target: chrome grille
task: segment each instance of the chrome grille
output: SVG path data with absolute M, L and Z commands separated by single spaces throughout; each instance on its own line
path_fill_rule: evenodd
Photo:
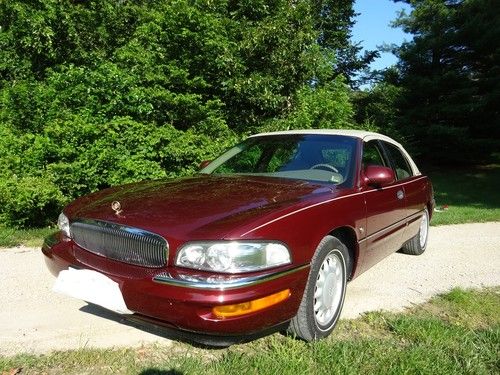
M 161 267 L 167 264 L 168 250 L 168 243 L 164 238 L 156 234 L 136 228 L 121 225 L 99 220 L 83 220 L 79 219 L 71 223 L 70 228 L 72 238 L 77 245 L 90 252 L 109 258 L 130 264 L 148 267 Z

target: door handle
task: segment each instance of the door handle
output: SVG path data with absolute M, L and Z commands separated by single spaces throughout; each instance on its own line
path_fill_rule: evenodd
M 397 198 L 400 200 L 404 198 L 404 194 L 403 190 L 398 190 L 396 196 L 397 194 Z

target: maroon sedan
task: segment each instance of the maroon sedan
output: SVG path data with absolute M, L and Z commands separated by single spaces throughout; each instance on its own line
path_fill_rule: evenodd
M 123 314 L 128 318 L 174 329 L 197 341 L 223 345 L 276 330 L 286 330 L 305 340 L 315 340 L 327 336 L 335 326 L 343 305 L 347 282 L 395 251 L 418 255 L 426 249 L 429 221 L 434 205 L 432 186 L 428 178 L 422 175 L 403 147 L 386 136 L 370 132 L 339 130 L 309 130 L 271 133 L 255 135 L 229 150 L 203 168 L 195 177 L 144 182 L 110 188 L 79 198 L 64 209 L 59 218 L 60 231 L 47 239 L 42 248 L 48 267 L 57 278 L 55 290 Z

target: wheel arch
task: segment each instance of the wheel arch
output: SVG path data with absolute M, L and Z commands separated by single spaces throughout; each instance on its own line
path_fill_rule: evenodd
M 348 250 L 351 261 L 351 269 L 349 270 L 347 279 L 350 280 L 355 272 L 359 257 L 359 247 L 355 230 L 351 227 L 347 226 L 343 226 L 334 229 L 328 234 L 338 238 L 341 242 L 345 244 Z
M 429 218 L 429 223 L 432 218 L 433 214 L 433 206 L 429 201 L 424 207 L 425 210 L 426 208 Z
M 427 201 L 425 206 L 427 209 L 430 221 L 432 218 L 435 206 L 434 191 L 434 189 L 430 180 L 428 178 L 427 183 L 427 188 L 428 194 Z

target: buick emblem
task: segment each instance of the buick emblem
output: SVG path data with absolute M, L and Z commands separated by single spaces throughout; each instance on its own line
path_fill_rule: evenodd
M 118 216 L 122 213 L 121 204 L 119 201 L 114 201 L 111 203 L 111 207 L 113 211 L 114 210 L 116 215 Z

